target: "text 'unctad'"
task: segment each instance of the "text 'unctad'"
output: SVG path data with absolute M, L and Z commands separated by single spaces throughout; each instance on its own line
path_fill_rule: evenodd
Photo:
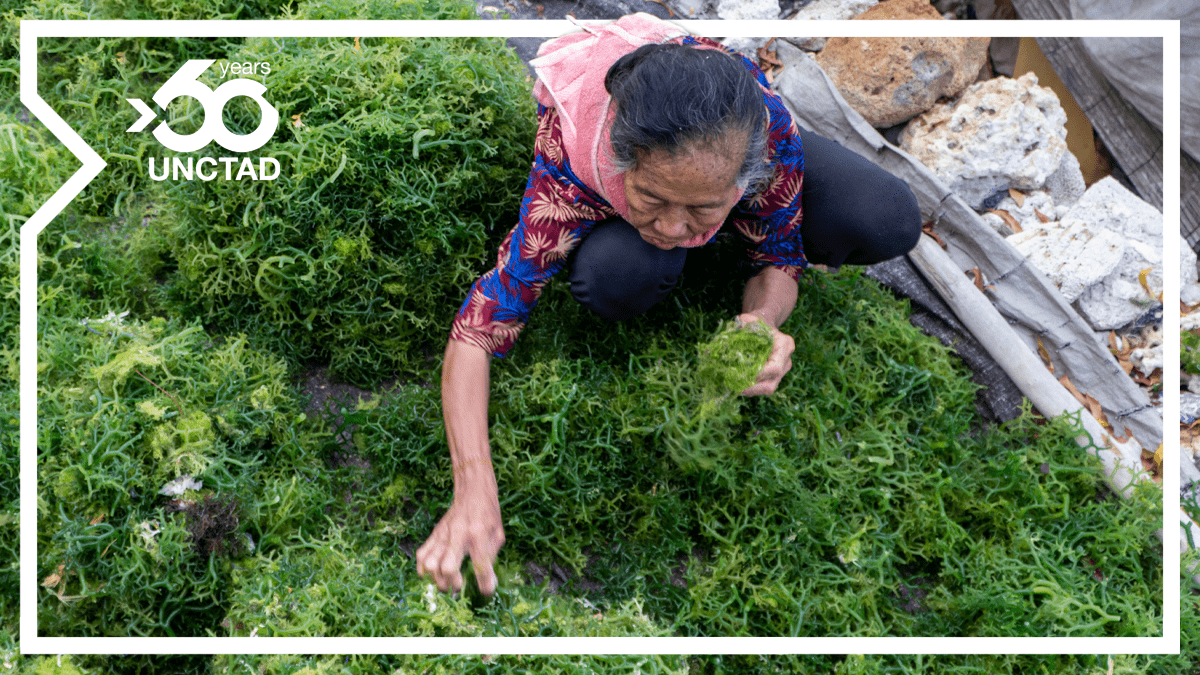
M 210 181 L 221 177 L 225 180 L 273 180 L 278 177 L 280 170 L 279 162 L 275 158 L 265 157 L 257 157 L 257 168 L 253 158 L 220 157 L 186 158 L 161 158 L 159 173 L 156 173 L 156 158 L 152 157 L 148 159 L 149 176 L 156 181 L 162 181 L 170 178 L 174 180 L 193 180 L 197 178 L 203 181 Z M 224 165 L 223 172 L 218 165 Z M 236 175 L 233 168 L 236 163 Z

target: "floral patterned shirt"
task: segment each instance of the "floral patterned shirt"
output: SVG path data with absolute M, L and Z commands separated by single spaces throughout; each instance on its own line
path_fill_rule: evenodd
M 595 224 L 618 215 L 611 205 L 572 172 L 570 162 L 563 152 L 561 130 L 556 108 L 538 105 L 539 124 L 534 149 L 534 162 L 521 205 L 518 222 L 499 247 L 496 266 L 474 282 L 453 323 L 450 338 L 479 346 L 498 358 L 509 352 L 548 280 L 564 268 L 568 254 L 586 237 Z M 775 173 L 765 189 L 736 203 L 726 221 L 750 242 L 749 256 L 757 265 L 778 267 L 795 279 L 807 264 L 800 237 L 803 152 L 795 124 L 779 97 L 773 93 L 763 73 L 747 58 L 740 57 L 759 82 L 769 114 L 769 150 Z M 686 36 L 683 44 L 721 45 L 706 38 Z

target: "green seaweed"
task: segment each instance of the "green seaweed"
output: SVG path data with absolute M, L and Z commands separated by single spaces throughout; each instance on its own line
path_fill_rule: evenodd
M 47 100 L 113 162 L 38 239 L 38 512 L 38 622 L 43 635 L 435 635 L 440 636 L 1031 635 L 1144 636 L 1162 632 L 1162 552 L 1152 533 L 1161 520 L 1161 494 L 1147 486 L 1125 501 L 1105 498 L 1095 463 L 1077 448 L 1073 420 L 1043 421 L 1031 414 L 991 427 L 977 416 L 967 371 L 946 348 L 909 325 L 907 306 L 855 271 L 802 277 L 794 316 L 779 328 L 797 341 L 792 370 L 772 397 L 740 397 L 771 347 L 754 328 L 719 327 L 739 305 L 742 280 L 714 272 L 682 280 L 670 299 L 638 319 L 614 325 L 582 311 L 562 279 L 551 282 L 514 352 L 494 364 L 489 422 L 507 541 L 497 562 L 501 588 L 490 601 L 469 590 L 450 597 L 416 576 L 411 555 L 447 508 L 453 488 L 436 374 L 449 317 L 511 223 L 526 173 L 533 118 L 524 71 L 498 40 L 48 40 L 40 75 Z M 147 185 L 138 168 L 153 148 L 123 131 L 137 115 L 120 97 L 147 97 L 182 58 L 271 60 L 284 123 L 274 139 L 293 172 L 279 185 Z M 131 656 L 63 657 L 82 672 L 830 672 L 854 673 L 1107 672 L 1107 658 L 1088 656 L 440 656 Z M 0 648 L 17 673 L 58 665 L 16 652 L 16 245 L 20 226 L 79 163 L 16 107 L 0 108 L 0 273 L 4 369 L 0 369 L 0 472 L 1 562 Z M 222 4 L 223 15 L 316 18 L 467 18 L 470 4 L 424 2 Z M 297 365 L 327 358 L 343 376 L 365 383 L 400 370 L 403 381 L 365 405 L 332 409 L 338 423 L 305 412 Z M 1113 672 L 1173 674 L 1197 668 L 1197 598 L 1187 585 L 1181 594 L 1183 655 L 1116 657 Z M 239 522 L 221 554 L 201 554 L 186 509 L 209 498 L 236 506 Z M 46 2 L 28 7 L 27 18 L 106 17 L 116 5 Z M 192 17 L 196 3 L 134 4 L 124 18 Z M 204 482 L 204 489 L 163 496 L 163 482 L 183 473 Z M 12 64 L 15 14 L 5 13 L 3 59 Z M 229 124 L 253 125 L 252 110 L 230 103 Z M 358 466 L 335 461 L 357 453 Z

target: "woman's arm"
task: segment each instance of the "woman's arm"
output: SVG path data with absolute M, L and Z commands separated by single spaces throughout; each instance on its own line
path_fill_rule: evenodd
M 442 402 L 454 480 L 454 496 L 452 504 L 416 555 L 418 574 L 431 576 L 441 591 L 462 590 L 463 580 L 459 571 L 465 554 L 471 557 L 480 591 L 489 597 L 497 587 L 493 565 L 496 555 L 505 540 L 498 500 L 498 489 L 490 458 L 487 422 L 491 355 L 479 346 L 451 339 L 446 348 L 442 377 Z
M 748 281 L 744 291 L 742 314 L 737 318 L 744 323 L 753 322 L 761 318 L 771 327 L 774 343 L 770 357 L 757 377 L 756 384 L 740 393 L 745 396 L 772 395 L 784 376 L 792 367 L 791 356 L 795 348 L 794 338 L 776 329 L 791 315 L 796 304 L 798 292 L 798 284 L 788 273 L 774 266 L 768 266 Z

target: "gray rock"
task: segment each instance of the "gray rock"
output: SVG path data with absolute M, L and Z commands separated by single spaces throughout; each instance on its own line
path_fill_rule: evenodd
M 823 50 L 827 41 L 826 37 L 785 37 L 781 39 L 803 50 L 813 52 L 819 52 Z
M 1192 250 L 1184 238 L 1180 235 L 1180 300 L 1189 305 L 1200 303 L 1200 279 L 1198 279 L 1198 262 L 1196 253 Z
M 716 10 L 721 20 L 774 20 L 779 18 L 781 10 L 778 0 L 718 0 Z
M 735 52 L 739 53 L 748 58 L 753 62 L 758 63 L 757 49 L 762 47 L 771 39 L 767 37 L 731 37 L 723 40 L 722 45 Z
M 970 85 L 957 102 L 938 105 L 911 120 L 901 138 L 901 147 L 930 168 L 957 194 L 974 208 L 981 209 L 987 197 L 1009 188 L 1032 190 L 1042 188 L 1051 174 L 1057 170 L 1066 153 L 1066 116 L 1055 94 L 1049 89 L 1038 86 L 1036 76 L 1031 73 L 1015 80 L 1001 77 Z
M 693 19 L 706 18 L 714 13 L 713 4 L 710 0 L 671 0 L 670 5 L 675 11 L 680 19 Z
M 1064 219 L 1044 227 L 1027 230 L 1007 238 L 1031 263 L 1054 283 L 1070 303 L 1076 300 L 1090 287 L 1099 283 L 1112 274 L 1124 256 L 1127 247 L 1125 239 L 1111 230 L 1091 226 L 1080 219 Z
M 1163 292 L 1163 219 L 1161 213 L 1122 186 L 1114 178 L 1108 177 L 1093 185 L 1070 210 L 1063 221 L 1076 220 L 1087 223 L 1089 227 L 1111 232 L 1120 237 L 1125 243 L 1120 260 L 1102 280 L 1079 295 L 1078 309 L 1096 330 L 1115 329 L 1124 326 L 1158 303 L 1157 296 Z M 1146 269 L 1145 283 L 1143 287 L 1141 276 Z
M 1054 199 L 1049 192 L 1042 190 L 1026 194 L 1020 207 L 1011 196 L 1005 197 L 992 208 L 997 211 L 1004 211 L 1018 221 L 1018 226 L 1022 231 L 1038 229 L 1046 226 L 1038 216 L 1039 212 L 1052 221 L 1057 219 L 1057 210 Z M 1001 216 L 990 211 L 981 215 L 983 220 L 993 227 L 997 232 L 1006 237 L 1015 233 Z
M 1086 190 L 1086 185 L 1078 159 L 1068 151 L 1057 169 L 1046 179 L 1045 188 L 1052 196 L 1056 205 L 1063 206 L 1073 206 L 1084 194 Z
M 1083 219 L 1122 234 L 1128 240 L 1125 253 L 1114 274 L 1080 298 L 1079 310 L 1096 329 L 1118 328 L 1135 319 L 1149 307 L 1159 304 L 1157 297 L 1163 293 L 1163 230 L 1162 215 L 1154 208 L 1123 187 L 1115 179 L 1108 177 L 1094 184 L 1070 212 L 1069 216 Z M 1141 278 L 1142 273 L 1147 270 L 1144 287 Z
M 813 0 L 815 1 L 801 8 L 792 18 L 798 20 L 844 20 L 849 19 L 871 7 L 878 4 L 878 0 Z
M 1181 392 L 1180 397 L 1180 405 L 1181 423 L 1190 424 L 1200 417 L 1200 394 L 1185 392 Z

